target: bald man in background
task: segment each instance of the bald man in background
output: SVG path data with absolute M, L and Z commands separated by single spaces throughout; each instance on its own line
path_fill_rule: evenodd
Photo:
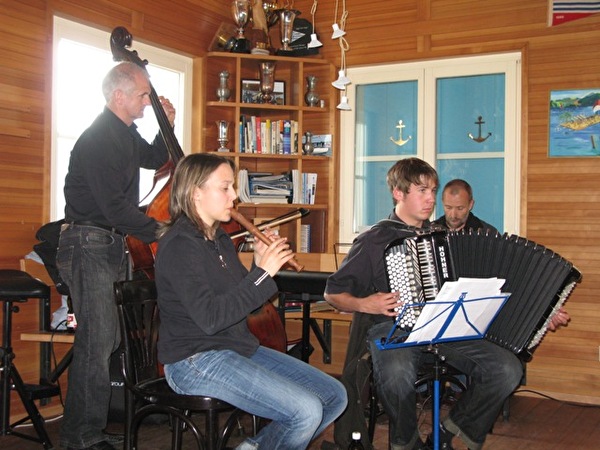
M 497 232 L 496 228 L 475 216 L 471 211 L 474 205 L 474 200 L 471 186 L 465 180 L 459 179 L 455 179 L 448 182 L 445 186 L 442 193 L 442 203 L 444 210 L 444 215 L 437 219 L 434 223 L 442 226 L 450 230 L 457 231 L 464 229 L 486 229 L 492 232 Z

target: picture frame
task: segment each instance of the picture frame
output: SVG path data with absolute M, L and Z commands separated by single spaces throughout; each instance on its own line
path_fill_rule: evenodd
M 549 146 L 548 153 L 549 157 L 600 157 L 600 88 L 595 89 L 577 89 L 554 91 L 550 92 L 549 129 Z
M 241 79 L 241 102 L 246 103 L 261 104 L 260 80 L 254 79 Z M 285 81 L 275 81 L 274 84 L 273 98 L 270 103 L 274 105 L 285 105 Z

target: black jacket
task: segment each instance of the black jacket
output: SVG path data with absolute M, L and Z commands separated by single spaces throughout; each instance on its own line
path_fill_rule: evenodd
M 259 344 L 258 339 L 249 331 L 246 319 L 249 313 L 260 307 L 278 292 L 276 282 L 261 268 L 255 267 L 249 272 L 241 262 L 229 236 L 219 227 L 214 241 L 207 240 L 187 217 L 181 217 L 159 241 L 155 267 L 158 301 L 161 322 L 159 332 L 158 357 L 163 364 L 176 362 L 203 351 L 230 349 L 247 356 L 255 352 Z
M 479 229 L 486 230 L 490 230 L 493 232 L 497 232 L 496 228 L 480 219 L 471 212 L 470 211 L 464 229 L 468 229 L 470 228 L 475 230 Z M 445 228 L 449 228 L 447 224 L 445 214 L 439 218 L 432 223 L 439 225 Z

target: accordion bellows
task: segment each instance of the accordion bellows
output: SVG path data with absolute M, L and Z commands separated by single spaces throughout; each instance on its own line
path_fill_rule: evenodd
M 390 292 L 400 292 L 400 300 L 415 303 L 421 303 L 434 299 L 445 281 L 454 281 L 461 277 L 478 278 L 501 278 L 506 280 L 503 291 L 512 294 L 486 332 L 485 339 L 508 349 L 523 359 L 530 359 L 534 350 L 543 337 L 552 316 L 564 303 L 576 284 L 581 278 L 581 274 L 570 262 L 551 250 L 537 243 L 515 235 L 491 233 L 480 230 L 453 231 L 436 230 L 424 232 L 412 237 L 397 240 L 389 244 L 385 251 L 385 262 Z M 419 313 L 419 307 L 405 309 L 406 313 L 399 320 L 400 327 L 409 331 L 416 321 Z

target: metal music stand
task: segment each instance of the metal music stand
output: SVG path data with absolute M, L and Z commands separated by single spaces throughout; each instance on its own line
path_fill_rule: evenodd
M 435 357 L 434 370 L 432 421 L 434 449 L 439 450 L 440 401 L 439 396 L 443 357 L 439 353 L 437 344 L 447 342 L 482 339 L 490 325 L 511 294 L 498 292 L 504 280 L 494 279 L 460 279 L 456 282 L 446 282 L 435 300 L 423 303 L 408 304 L 403 307 L 387 337 L 379 339 L 376 343 L 377 347 L 382 350 L 427 345 Z M 422 308 L 419 317 L 412 330 L 408 332 L 399 329 L 399 321 L 408 308 Z
M 314 302 L 324 300 L 324 293 L 328 277 L 332 274 L 329 272 L 305 271 L 300 272 L 285 270 L 281 270 L 276 274 L 274 278 L 279 290 L 280 312 L 283 323 L 285 323 L 285 304 L 291 302 L 302 302 L 302 329 L 301 352 L 301 360 L 308 362 L 311 351 L 310 338 L 310 331 L 311 327 L 325 353 L 331 355 L 331 349 L 326 336 L 331 332 L 326 328 L 324 333 L 319 327 L 315 320 L 310 317 L 311 312 L 310 308 L 310 304 Z

